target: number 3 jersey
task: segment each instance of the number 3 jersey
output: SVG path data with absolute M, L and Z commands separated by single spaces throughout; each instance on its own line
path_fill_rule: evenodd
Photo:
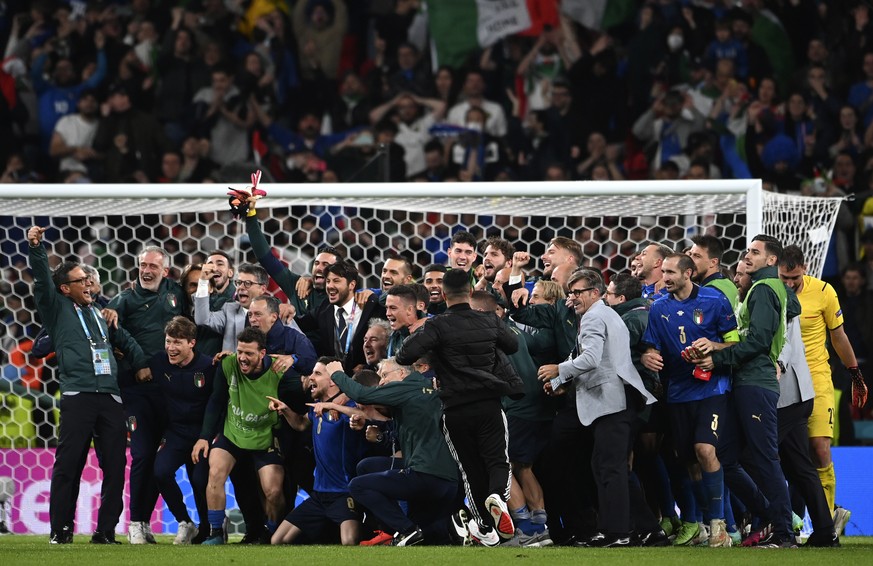
M 681 301 L 670 294 L 658 298 L 651 306 L 648 324 L 642 342 L 651 346 L 660 352 L 665 365 L 659 377 L 665 382 L 668 402 L 676 403 L 700 400 L 730 391 L 731 379 L 727 368 L 716 367 L 708 382 L 693 377 L 694 364 L 684 361 L 681 356 L 682 351 L 700 337 L 715 342 L 724 342 L 724 336 L 737 330 L 737 325 L 734 313 L 727 298 L 719 290 L 695 285 L 689 297 Z

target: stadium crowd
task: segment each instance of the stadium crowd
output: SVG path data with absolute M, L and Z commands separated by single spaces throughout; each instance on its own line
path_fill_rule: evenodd
M 609 21 L 572 20 L 575 2 L 539 2 L 530 31 L 505 36 L 489 47 L 451 58 L 428 41 L 442 36 L 420 0 L 193 1 L 174 6 L 158 1 L 5 0 L 0 18 L 0 39 L 6 47 L 0 77 L 0 124 L 8 134 L 0 142 L 3 182 L 237 182 L 231 164 L 258 161 L 276 181 L 298 182 L 411 180 L 431 182 L 493 180 L 762 178 L 772 190 L 815 195 L 856 195 L 843 209 L 825 276 L 831 277 L 863 254 L 859 239 L 870 222 L 873 59 L 870 7 L 863 0 L 838 9 L 818 0 L 732 2 L 677 0 L 614 2 Z
M 35 297 L 17 292 L 4 298 L 6 323 L 30 330 L 34 302 L 49 336 L 17 332 L 7 352 L 91 351 L 91 357 L 57 355 L 62 414 L 91 417 L 60 431 L 52 497 L 52 542 L 70 542 L 80 450 L 96 431 L 105 472 L 117 480 L 122 436 L 114 396 L 122 399 L 131 452 L 131 543 L 153 542 L 149 521 L 160 492 L 180 526 L 177 543 L 225 541 L 224 479 L 232 479 L 246 524 L 245 542 L 460 543 L 543 545 L 555 542 L 594 546 L 709 544 L 794 545 L 792 511 L 813 517 L 812 545 L 835 545 L 849 513 L 835 504 L 830 443 L 836 416 L 869 416 L 860 393 L 873 346 L 867 315 L 873 307 L 873 241 L 871 183 L 873 53 L 867 3 L 836 11 L 823 2 L 636 2 L 625 19 L 604 30 L 585 28 L 563 15 L 534 35 L 512 35 L 470 57 L 466 65 L 434 67 L 418 26 L 421 3 L 327 0 L 233 3 L 208 0 L 172 7 L 147 0 L 99 3 L 8 0 L 0 24 L 7 51 L 0 74 L 3 182 L 239 182 L 238 170 L 260 164 L 271 179 L 288 182 L 762 178 L 771 191 L 856 198 L 842 205 L 823 280 L 807 279 L 803 255 L 766 238 L 741 251 L 736 286 L 770 314 L 769 340 L 760 339 L 761 316 L 744 316 L 719 270 L 724 244 L 704 237 L 680 257 L 675 241 L 642 245 L 632 264 L 609 277 L 588 268 L 580 238 L 533 242 L 482 239 L 454 228 L 445 263 L 426 265 L 375 248 L 366 252 L 383 263 L 379 288 L 361 291 L 357 262 L 335 249 L 317 248 L 309 278 L 276 261 L 254 215 L 243 220 L 256 263 L 233 266 L 223 234 L 202 234 L 222 243 L 214 250 L 167 235 L 165 247 L 203 256 L 174 279 L 166 276 L 179 259 L 160 247 L 137 248 L 137 283 L 109 299 L 87 264 L 60 262 L 64 243 L 40 257 L 42 230 L 27 233 Z M 446 312 L 459 316 L 496 325 L 483 360 L 445 358 L 446 339 L 427 318 Z M 650 313 L 687 300 L 696 326 L 714 319 L 735 321 L 686 338 L 682 327 L 650 325 Z M 787 333 L 795 296 L 821 316 L 783 349 L 774 338 Z M 108 498 L 92 542 L 114 542 L 118 483 L 103 482 Z M 189 515 L 171 473 L 187 464 L 197 500 L 198 526 Z M 484 447 L 464 443 L 465 396 L 483 416 Z M 757 438 L 735 414 L 729 390 L 756 393 L 740 397 L 768 430 Z M 786 397 L 776 376 L 804 366 L 811 375 Z M 531 257 L 542 251 L 542 279 L 533 284 Z M 828 337 L 840 362 L 832 379 L 825 342 Z M 289 510 L 298 486 L 312 495 L 306 504 Z M 833 379 L 845 393 L 842 411 L 834 406 Z M 466 379 L 484 381 L 481 389 L 451 388 Z M 461 314 L 464 305 L 500 316 Z M 90 318 L 92 302 L 110 309 Z M 14 376 L 42 389 L 39 377 Z M 495 419 L 501 398 L 508 423 Z M 83 371 L 102 384 L 94 394 Z M 497 449 L 508 436 L 508 461 Z M 360 506 L 374 519 L 361 526 Z M 736 443 L 752 446 L 741 458 Z

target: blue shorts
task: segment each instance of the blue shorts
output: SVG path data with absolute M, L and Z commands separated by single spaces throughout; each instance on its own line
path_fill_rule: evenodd
M 509 437 L 508 449 L 509 461 L 516 464 L 525 465 L 533 465 L 547 446 L 552 424 L 551 421 L 531 421 L 511 416 L 507 416 L 508 431 Z
M 728 406 L 727 395 L 717 395 L 701 400 L 678 403 L 668 403 L 667 405 L 677 456 L 683 461 L 696 462 L 697 458 L 693 446 L 698 443 L 711 445 L 718 449 L 720 435 L 724 429 L 722 419 L 728 418 Z
M 295 508 L 286 516 L 285 520 L 299 528 L 308 540 L 319 540 L 324 530 L 333 525 L 339 525 L 348 520 L 361 520 L 361 514 L 357 511 L 355 502 L 348 492 L 336 493 L 314 491 L 308 498 Z
M 211 449 L 219 448 L 226 451 L 232 455 L 237 462 L 246 459 L 251 460 L 256 470 L 258 470 L 268 465 L 276 465 L 283 466 L 284 462 L 281 451 L 275 438 L 271 446 L 265 450 L 252 450 L 241 448 L 236 445 L 220 433 L 212 443 Z

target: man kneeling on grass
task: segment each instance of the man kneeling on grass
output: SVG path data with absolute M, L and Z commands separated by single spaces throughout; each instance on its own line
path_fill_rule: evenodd
M 283 522 L 279 525 L 272 538 L 272 544 L 284 544 L 319 541 L 325 529 L 333 524 L 339 525 L 340 538 L 342 545 L 357 545 L 360 538 L 360 515 L 349 493 L 349 482 L 354 476 L 357 464 L 364 456 L 366 445 L 364 432 L 353 430 L 350 426 L 351 415 L 360 412 L 353 401 L 349 400 L 337 387 L 326 368 L 331 362 L 340 362 L 336 358 L 322 357 L 317 362 L 310 377 L 311 397 L 319 403 L 310 404 L 311 409 L 306 416 L 293 412 L 283 401 L 270 397 L 269 407 L 285 418 L 292 428 L 301 432 L 312 428 L 313 449 L 315 457 L 314 488 L 309 498 L 289 513 Z

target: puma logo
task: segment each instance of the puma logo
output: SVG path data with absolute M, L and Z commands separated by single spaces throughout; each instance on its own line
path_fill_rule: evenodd
M 760 413 L 759 415 L 752 414 L 751 417 L 756 420 L 760 422 L 761 422 L 761 417 Z
M 662 314 L 661 317 L 669 322 L 669 315 L 666 315 Z

